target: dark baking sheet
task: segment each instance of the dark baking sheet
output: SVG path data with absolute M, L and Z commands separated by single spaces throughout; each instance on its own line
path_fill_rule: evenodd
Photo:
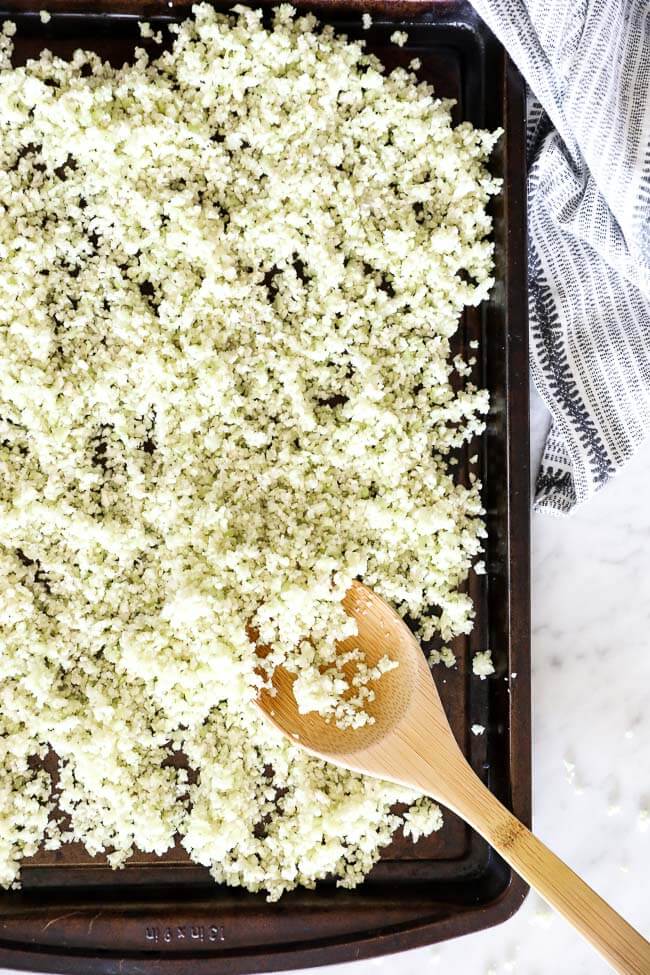
M 0 892 L 0 965 L 37 971 L 93 973 L 234 973 L 271 971 L 370 956 L 442 940 L 492 925 L 510 916 L 524 899 L 526 887 L 482 840 L 448 812 L 442 831 L 414 845 L 398 836 L 363 885 L 352 892 L 322 882 L 315 891 L 298 890 L 269 905 L 262 896 L 216 885 L 178 849 L 161 858 L 138 856 L 117 873 L 76 845 L 36 856 L 24 866 L 22 892 Z M 493 170 L 504 178 L 504 192 L 494 202 L 497 283 L 488 304 L 466 313 L 456 344 L 461 352 L 474 337 L 482 342 L 474 378 L 490 390 L 492 403 L 487 434 L 465 453 L 480 452 L 489 537 L 486 551 L 487 577 L 473 577 L 469 585 L 477 607 L 477 624 L 471 637 L 456 641 L 457 668 L 436 670 L 438 684 L 456 735 L 473 765 L 495 793 L 524 821 L 530 823 L 530 753 L 528 384 L 526 304 L 524 106 L 522 82 L 505 53 L 466 2 L 369 4 L 343 1 L 314 7 L 326 20 L 353 36 L 363 36 L 388 67 L 421 59 L 419 76 L 433 83 L 437 94 L 457 99 L 456 120 L 506 130 L 493 156 Z M 17 21 L 16 65 L 46 47 L 65 56 L 78 47 L 90 48 L 122 65 L 140 39 L 135 18 L 145 16 L 154 24 L 182 18 L 189 8 L 161 0 L 42 0 L 4 0 L 0 13 Z M 497 673 L 485 682 L 471 676 L 471 654 L 490 646 Z M 410 40 L 401 50 L 388 40 L 397 28 L 407 30 Z M 371 31 L 361 31 L 359 9 L 374 13 Z M 474 721 L 486 725 L 486 735 L 477 738 L 468 731 Z M 37 13 L 44 5 L 53 15 L 50 23 L 42 26 Z M 466 455 L 459 466 L 460 476 L 466 475 Z

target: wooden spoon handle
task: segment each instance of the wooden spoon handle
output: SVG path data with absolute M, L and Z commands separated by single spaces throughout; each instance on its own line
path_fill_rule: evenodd
M 461 793 L 455 795 L 449 805 L 486 839 L 528 884 L 562 915 L 592 944 L 617 972 L 627 975 L 650 975 L 650 944 L 564 863 L 507 810 L 472 773 L 472 782 L 465 782 Z

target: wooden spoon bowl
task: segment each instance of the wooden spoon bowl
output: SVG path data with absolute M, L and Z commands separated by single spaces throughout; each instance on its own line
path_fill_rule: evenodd
M 342 729 L 313 712 L 301 715 L 292 691 L 295 677 L 279 666 L 272 676 L 273 693 L 265 688 L 257 701 L 268 720 L 308 752 L 330 762 L 364 774 L 410 786 L 444 803 L 484 836 L 509 864 L 577 929 L 617 971 L 626 975 L 650 975 L 650 944 L 532 834 L 493 796 L 467 763 L 450 728 L 433 677 L 419 645 L 402 619 L 384 600 L 360 583 L 353 583 L 343 602 L 346 612 L 357 620 L 358 634 L 339 644 L 339 651 L 359 647 L 371 667 L 387 654 L 399 664 L 372 684 L 376 696 L 367 709 L 374 721 L 357 729 Z
M 399 667 L 382 675 L 381 680 L 373 683 L 375 697 L 365 708 L 374 721 L 357 729 L 341 729 L 315 712 L 300 714 L 293 692 L 293 683 L 296 677 L 283 667 L 276 667 L 272 676 L 273 693 L 266 688 L 260 692 L 259 703 L 269 720 L 311 753 L 335 763 L 335 756 L 340 756 L 339 764 L 355 769 L 353 756 L 355 752 L 363 753 L 362 761 L 356 770 L 368 774 L 366 751 L 374 744 L 378 744 L 402 722 L 415 700 L 414 692 L 420 668 L 429 669 L 417 642 L 398 614 L 374 593 L 359 583 L 354 583 L 343 601 L 344 609 L 357 620 L 358 634 L 338 643 L 339 653 L 361 648 L 367 665 L 374 667 L 385 654 L 398 661 Z M 346 664 L 343 669 L 349 679 L 354 665 Z

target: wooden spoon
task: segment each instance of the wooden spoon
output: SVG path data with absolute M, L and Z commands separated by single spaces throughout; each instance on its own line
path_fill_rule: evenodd
M 421 648 L 403 620 L 386 602 L 362 584 L 354 582 L 343 602 L 346 612 L 357 620 L 359 634 L 339 644 L 341 652 L 359 646 L 371 667 L 386 653 L 400 664 L 373 685 L 376 697 L 367 707 L 375 722 L 358 729 L 340 729 L 315 713 L 299 714 L 292 688 L 295 677 L 279 666 L 271 679 L 276 694 L 263 689 L 257 702 L 268 719 L 281 731 L 312 754 L 347 769 L 409 786 L 442 802 L 480 833 L 530 886 L 552 905 L 595 947 L 617 972 L 633 975 L 650 975 L 650 944 L 519 822 L 492 794 L 478 778 L 462 754 L 449 725 L 433 679 Z

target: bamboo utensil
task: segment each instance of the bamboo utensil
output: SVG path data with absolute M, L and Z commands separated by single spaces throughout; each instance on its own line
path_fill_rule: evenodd
M 362 584 L 354 582 L 343 602 L 346 612 L 357 620 L 359 634 L 339 644 L 341 653 L 355 646 L 361 649 L 370 667 L 387 654 L 400 664 L 374 684 L 375 698 L 366 708 L 375 720 L 359 729 L 340 729 L 313 712 L 300 714 L 291 688 L 296 677 L 279 666 L 271 678 L 274 691 L 262 690 L 258 702 L 265 715 L 281 731 L 312 754 L 348 769 L 415 788 L 442 802 L 481 834 L 502 857 L 597 949 L 614 970 L 625 975 L 650 975 L 650 944 L 524 826 L 496 798 L 478 778 L 462 754 L 449 725 L 436 686 L 420 646 L 400 616 L 385 601 Z

